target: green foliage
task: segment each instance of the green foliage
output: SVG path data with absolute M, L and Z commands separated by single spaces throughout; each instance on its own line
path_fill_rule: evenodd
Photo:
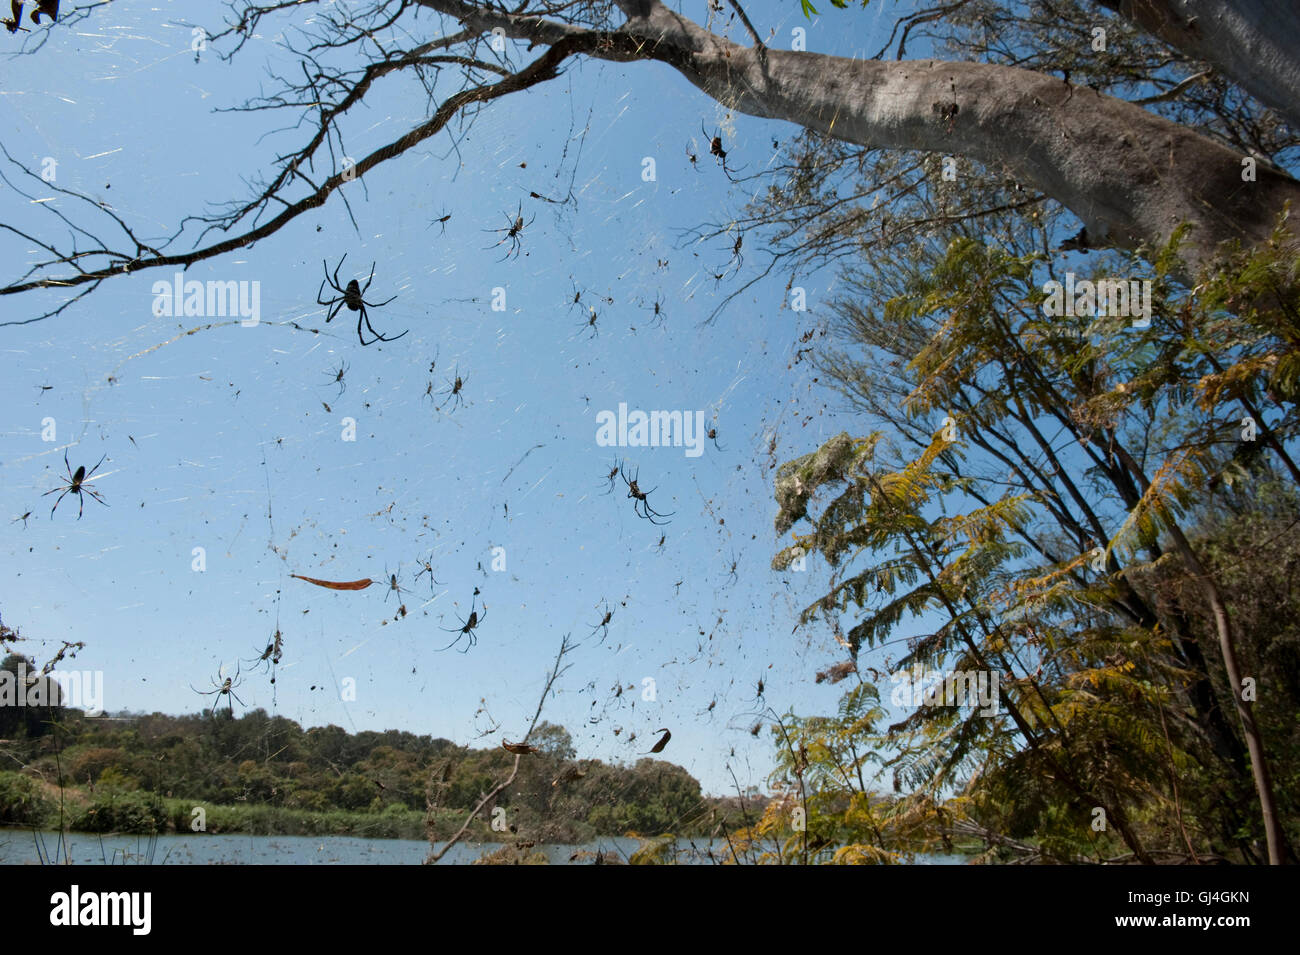
M 91 801 L 73 818 L 71 829 L 85 832 L 154 834 L 165 831 L 168 818 L 167 811 L 160 800 L 144 792 L 109 789 L 98 789 Z
M 149 831 L 152 820 L 143 807 L 163 793 L 162 826 L 189 833 L 192 808 L 202 805 L 207 812 L 207 832 L 450 838 L 480 798 L 509 773 L 515 757 L 497 747 L 474 751 L 445 740 L 395 731 L 350 734 L 335 726 L 303 730 L 296 722 L 255 709 L 231 719 L 154 714 L 95 721 L 73 713 L 61 722 L 59 757 L 36 737 L 12 742 L 15 757 L 51 779 L 64 778 L 71 807 L 69 825 L 100 831 Z M 530 739 L 541 751 L 522 760 L 516 780 L 497 800 L 520 831 L 536 842 L 575 842 L 637 830 L 699 835 L 717 823 L 719 800 L 704 799 L 697 781 L 675 765 L 645 758 L 632 767 L 609 766 L 594 760 L 576 761 L 572 738 L 562 726 L 541 722 Z M 481 818 L 470 825 L 472 838 L 493 838 Z
M 814 7 L 810 0 L 800 0 L 802 9 L 805 17 L 810 19 L 812 15 L 818 15 L 819 11 Z M 847 9 L 848 5 L 847 0 L 831 0 L 832 5 L 839 9 Z M 866 8 L 868 0 L 862 0 L 862 6 Z
M 866 437 L 839 436 L 777 471 L 777 531 L 800 530 L 772 562 L 780 570 L 799 554 L 819 552 L 833 572 L 828 590 L 800 614 L 801 625 L 825 619 L 854 664 L 842 671 L 856 677 L 835 717 L 785 718 L 779 728 L 778 800 L 739 836 L 742 849 L 773 861 L 884 862 L 972 837 L 985 845 L 981 858 L 1258 860 L 1259 821 L 1241 733 L 1218 652 L 1218 626 L 1201 577 L 1172 551 L 1171 534 L 1190 538 L 1227 605 L 1247 673 L 1269 675 L 1256 707 L 1274 765 L 1296 764 L 1300 684 L 1279 661 L 1297 662 L 1292 612 L 1263 613 L 1269 594 L 1294 590 L 1279 568 L 1300 561 L 1285 532 L 1300 519 L 1300 473 L 1287 450 L 1300 432 L 1290 366 L 1300 367 L 1300 265 L 1281 222 L 1274 242 L 1233 258 L 1191 290 L 1173 282 L 1181 234 L 1143 261 L 1103 257 L 1091 277 L 1150 282 L 1153 318 L 1145 328 L 1124 314 L 1045 315 L 1044 256 L 1029 230 L 996 247 L 956 230 L 853 277 L 851 295 L 836 304 L 842 336 L 861 350 L 827 357 L 827 375 L 870 414 Z M 903 626 L 918 632 L 889 664 L 894 671 L 982 673 L 1001 681 L 997 714 L 954 705 L 908 706 L 906 717 L 880 733 L 876 672 L 859 660 L 896 638 Z M 1300 834 L 1296 773 L 1288 768 L 1275 781 L 1291 839 Z M 1260 428 L 1258 441 L 1242 440 L 1243 410 Z M 873 792 L 879 774 L 891 776 L 897 798 Z M 791 828 L 795 811 L 806 813 L 806 829 Z M 1107 827 L 1092 828 L 1097 809 L 1105 809 Z
M 7 825 L 41 827 L 47 825 L 50 819 L 57 814 L 57 806 L 53 799 L 46 795 L 37 781 L 15 772 L 0 772 L 0 824 Z

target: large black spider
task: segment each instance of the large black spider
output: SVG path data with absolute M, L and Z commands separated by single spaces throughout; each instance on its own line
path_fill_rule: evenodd
M 658 525 L 662 522 L 655 521 L 654 517 L 671 517 L 675 512 L 664 514 L 653 510 L 648 503 L 648 494 L 654 492 L 654 487 L 649 491 L 643 491 L 639 488 L 637 480 L 639 469 L 629 480 L 621 464 L 619 472 L 629 489 L 628 497 L 634 499 L 634 511 L 638 516 L 648 520 L 653 524 Z M 663 524 L 670 523 L 664 520 Z
M 439 652 L 447 650 L 459 643 L 461 636 L 468 636 L 468 641 L 465 649 L 461 652 L 465 653 L 476 644 L 477 640 L 473 630 L 486 618 L 487 607 L 485 603 L 484 614 L 480 617 L 474 607 L 475 601 L 480 592 L 477 586 L 474 591 L 471 607 L 471 612 L 467 620 L 458 628 L 439 628 L 449 632 L 457 633 L 456 639 L 450 644 L 442 648 Z
M 482 231 L 499 234 L 504 233 L 503 238 L 487 249 L 493 249 L 508 241 L 510 245 L 506 253 L 500 261 L 504 261 L 512 255 L 518 257 L 521 251 L 522 244 L 519 237 L 527 227 L 531 226 L 536 217 L 535 215 L 525 223 L 522 214 L 522 204 L 520 203 L 517 208 L 516 217 L 506 216 L 508 225 L 504 228 Z
M 706 140 L 710 143 L 709 153 L 717 159 L 725 174 L 729 180 L 736 182 L 732 174 L 733 170 L 729 169 L 727 165 L 727 153 L 722 144 L 721 129 L 711 137 L 701 123 L 701 130 Z M 696 160 L 692 159 L 693 165 Z
M 195 692 L 204 695 L 216 695 L 209 713 L 210 717 L 215 715 L 215 710 L 220 701 L 222 696 L 226 696 L 230 712 L 233 717 L 233 701 L 238 701 L 244 706 L 243 702 L 233 691 L 240 683 L 241 672 L 237 664 L 237 671 L 234 677 L 225 676 L 224 667 L 219 669 L 218 677 L 211 681 L 214 689 L 203 691 L 199 690 L 191 685 Z
M 42 496 L 62 491 L 51 510 L 51 518 L 64 497 L 69 493 L 76 493 L 80 502 L 78 520 L 81 519 L 84 508 L 84 495 L 88 493 L 101 504 L 108 506 L 96 490 L 91 487 L 88 479 L 95 473 L 106 458 L 106 455 L 87 473 L 84 465 L 80 466 L 74 474 L 67 460 L 67 452 L 65 449 L 65 468 L 68 474 L 69 482 L 46 492 Z
M 362 298 L 373 280 L 375 265 L 373 262 L 370 275 L 364 286 L 360 286 L 356 279 L 350 280 L 345 287 L 340 286 L 338 272 L 346 258 L 345 254 L 334 271 L 332 280 L 327 265 L 323 260 L 326 275 L 318 291 L 318 303 L 330 309 L 325 323 L 332 321 L 345 305 L 350 310 L 359 312 L 357 332 L 362 347 L 377 341 L 389 342 L 403 337 L 409 330 L 391 338 L 383 336 L 374 329 L 368 318 L 367 307 L 381 307 L 394 300 L 396 295 L 382 303 L 368 303 Z M 326 301 L 320 298 L 327 283 L 340 294 Z M 362 330 L 363 325 L 374 337 L 371 342 L 366 342 Z

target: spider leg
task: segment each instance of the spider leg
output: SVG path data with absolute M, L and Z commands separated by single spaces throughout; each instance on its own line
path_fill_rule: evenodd
M 342 293 L 342 289 L 339 284 L 338 272 L 346 258 L 346 252 L 334 271 L 334 287 Z
M 362 302 L 369 307 L 381 307 L 386 305 L 395 300 L 397 296 L 395 295 L 389 299 L 379 303 L 374 303 Z
M 368 317 L 363 308 L 362 315 L 366 328 L 375 336 L 375 340 L 385 342 L 389 342 L 394 341 L 402 337 L 409 332 L 409 329 L 396 336 L 386 337 L 377 332 L 369 321 Z M 359 336 L 360 334 L 360 323 L 359 325 Z
M 91 476 L 95 473 L 106 458 L 106 453 L 95 466 L 84 476 L 83 482 L 89 480 Z
M 366 310 L 363 303 L 359 310 L 359 316 L 357 330 L 360 343 L 364 347 L 368 345 L 363 336 L 362 331 L 363 323 L 369 325 Z M 373 328 L 370 330 L 373 332 Z
M 51 511 L 51 519 L 58 505 L 70 489 L 63 489 L 63 493 L 60 495 Z M 57 488 L 45 494 L 52 493 L 61 489 Z
M 443 652 L 453 647 L 460 642 L 460 637 L 466 632 L 462 629 L 461 631 L 457 631 L 458 635 L 452 642 L 436 651 L 437 652 Z M 444 627 L 439 629 L 445 629 Z
M 361 291 L 361 295 L 363 296 L 365 292 L 369 287 L 372 282 L 375 269 L 377 263 L 372 261 L 372 269 L 367 281 Z
M 321 303 L 332 306 L 328 313 L 326 320 L 327 324 L 333 320 L 339 313 L 347 301 L 343 298 L 332 299 L 330 303 Z

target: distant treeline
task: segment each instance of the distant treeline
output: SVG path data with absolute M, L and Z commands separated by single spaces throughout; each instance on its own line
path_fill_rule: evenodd
M 285 834 L 363 833 L 378 836 L 422 837 L 427 819 L 436 837 L 450 835 L 485 794 L 509 774 L 515 756 L 500 748 L 472 749 L 445 739 L 394 730 L 351 734 L 336 725 L 304 729 L 296 721 L 255 709 L 233 718 L 218 708 L 215 716 L 121 715 L 111 719 L 89 718 L 74 708 L 0 708 L 0 747 L 9 771 L 0 772 L 0 825 L 58 825 L 61 796 L 65 823 L 74 828 L 102 831 L 189 830 L 200 807 L 206 831 L 252 831 Z M 561 726 L 542 722 L 528 740 L 540 750 L 523 758 L 515 781 L 481 812 L 474 834 L 487 838 L 493 814 L 511 835 L 491 833 L 497 839 L 519 838 L 542 842 L 580 842 L 599 835 L 671 833 L 688 837 L 710 837 L 744 825 L 746 816 L 761 815 L 766 801 L 751 794 L 744 799 L 704 797 L 699 782 L 680 766 L 646 757 L 627 767 L 576 757 L 570 734 Z M 14 673 L 20 658 L 11 654 L 0 666 Z

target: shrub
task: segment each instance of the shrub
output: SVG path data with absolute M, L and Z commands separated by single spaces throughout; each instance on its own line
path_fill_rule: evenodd
M 166 809 L 156 799 L 143 792 L 101 791 L 73 822 L 73 829 L 86 832 L 118 832 L 151 834 L 165 830 L 167 819 Z
M 44 825 L 57 808 L 55 802 L 44 794 L 39 784 L 35 780 L 14 772 L 0 772 L 0 823 L 11 825 L 36 826 Z

